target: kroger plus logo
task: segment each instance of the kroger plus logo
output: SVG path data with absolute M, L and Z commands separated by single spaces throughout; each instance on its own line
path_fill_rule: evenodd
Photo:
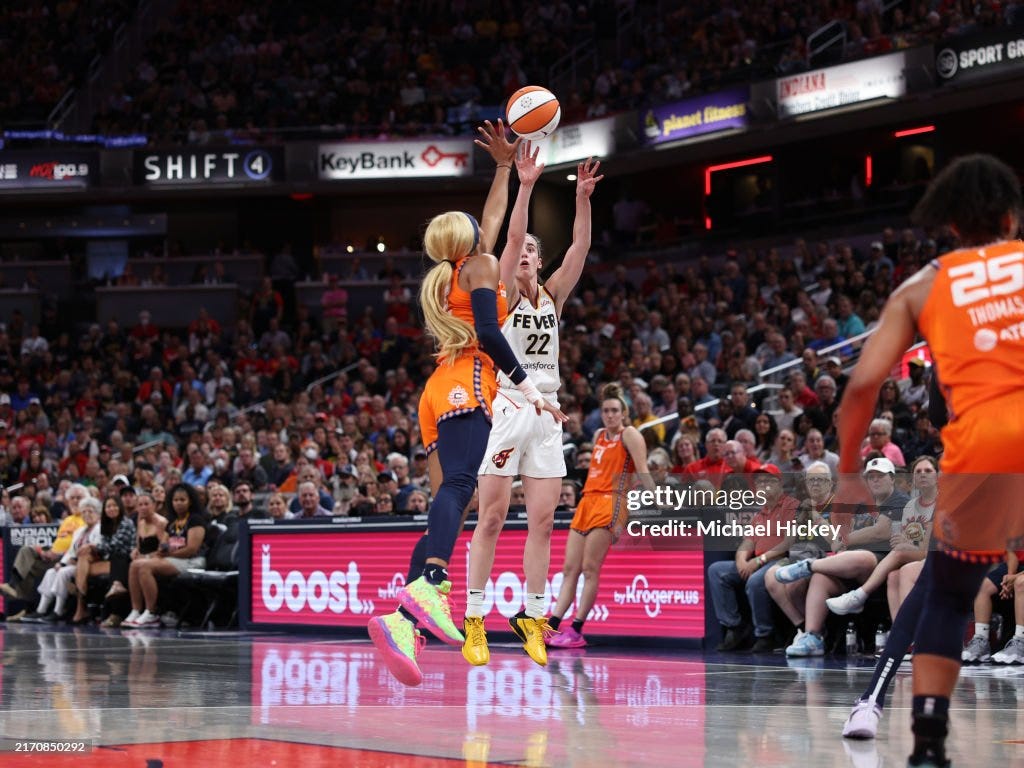
M 356 563 L 351 560 L 346 571 L 335 570 L 328 574 L 320 570 L 313 571 L 308 577 L 298 570 L 292 570 L 285 576 L 272 568 L 271 545 L 265 543 L 262 547 L 261 580 L 261 595 L 264 606 L 268 611 L 277 612 L 284 606 L 296 614 L 307 608 L 315 613 L 322 613 L 326 610 L 339 615 L 347 610 L 354 614 L 371 614 L 374 609 L 374 601 L 359 599 L 358 592 L 360 574 Z
M 661 614 L 663 606 L 672 605 L 698 605 L 700 601 L 700 594 L 698 590 L 651 589 L 646 575 L 637 574 L 630 585 L 623 591 L 614 591 L 614 602 L 618 605 L 642 605 L 648 617 L 655 618 Z

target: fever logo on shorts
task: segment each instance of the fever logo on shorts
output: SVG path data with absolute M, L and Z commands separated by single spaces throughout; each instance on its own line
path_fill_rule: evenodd
M 510 456 L 514 452 L 515 448 L 511 448 L 500 451 L 492 456 L 492 461 L 497 468 L 503 468 L 506 464 Z
M 460 385 L 456 385 L 449 391 L 447 398 L 449 403 L 454 407 L 463 407 L 469 402 L 469 394 L 467 390 Z

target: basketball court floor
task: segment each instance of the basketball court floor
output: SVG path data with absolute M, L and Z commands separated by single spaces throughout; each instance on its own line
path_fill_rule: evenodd
M 0 691 L 0 765 L 166 768 L 273 766 L 391 768 L 481 766 L 809 766 L 903 766 L 909 750 L 910 665 L 899 675 L 877 742 L 845 743 L 839 734 L 851 702 L 869 678 L 874 659 L 789 661 L 780 655 L 728 657 L 694 652 L 640 651 L 598 646 L 576 651 L 552 651 L 548 668 L 537 667 L 514 645 L 493 644 L 491 665 L 471 669 L 457 650 L 432 641 L 421 656 L 424 685 L 409 690 L 392 679 L 363 639 L 239 633 L 208 634 L 61 628 L 11 624 L 0 629 L 2 680 Z M 1024 667 L 967 669 L 954 699 L 951 751 L 955 766 L 1024 767 Z M 84 752 L 25 752 L 26 742 Z

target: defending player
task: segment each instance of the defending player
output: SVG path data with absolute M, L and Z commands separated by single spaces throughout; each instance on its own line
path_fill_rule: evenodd
M 934 179 L 914 213 L 918 223 L 926 227 L 950 226 L 964 247 L 935 260 L 898 288 L 886 304 L 876 333 L 870 339 L 845 391 L 839 424 L 842 483 L 847 487 L 836 497 L 847 504 L 860 491 L 849 483 L 858 466 L 860 445 L 869 423 L 878 388 L 919 330 L 928 342 L 941 376 L 951 416 L 941 435 L 945 446 L 933 531 L 939 550 L 929 554 L 922 572 L 923 605 L 914 640 L 913 719 L 914 747 L 909 766 L 948 766 L 945 747 L 950 697 L 959 674 L 962 638 L 975 595 L 990 563 L 1003 558 L 1005 549 L 1024 551 L 1024 512 L 1018 502 L 1024 492 L 1024 390 L 1020 386 L 1024 370 L 1024 244 L 1016 239 L 1022 201 L 1019 183 L 1011 168 L 989 155 L 973 155 L 956 160 Z
M 494 408 L 494 421 L 479 478 L 480 503 L 479 520 L 471 542 L 463 655 L 473 666 L 486 664 L 490 657 L 483 621 L 484 589 L 493 565 L 497 540 L 508 512 L 513 478 L 521 474 L 526 498 L 529 531 L 522 558 L 527 588 L 525 610 L 508 621 L 533 661 L 546 665 L 544 591 L 550 560 L 550 537 L 565 468 L 561 423 L 537 417 L 508 377 L 500 374 Z M 526 232 L 531 193 L 545 166 L 536 162 L 539 151 L 526 141 L 516 159 L 520 186 L 512 213 L 506 246 L 500 260 L 501 279 L 507 287 L 509 306 L 513 308 L 502 328 L 503 335 L 546 399 L 556 407 L 559 384 L 559 319 L 562 308 L 580 278 L 591 243 L 591 194 L 602 176 L 596 176 L 600 163 L 590 159 L 578 165 L 573 239 L 561 265 L 542 286 L 538 278 L 543 261 L 539 238 Z
M 505 372 L 537 414 L 548 410 L 560 424 L 566 417 L 546 401 L 520 366 L 499 329 L 508 312 L 496 258 L 483 250 L 493 246 L 498 220 L 492 207 L 486 205 L 484 219 L 488 228 L 482 232 L 474 216 L 453 210 L 433 217 L 424 235 L 424 249 L 435 264 L 423 279 L 420 297 L 428 331 L 438 344 L 438 367 L 427 382 L 419 404 L 421 435 L 428 452 L 432 479 L 441 476 L 440 485 L 429 511 L 425 566 L 421 576 L 401 590 L 398 611 L 371 619 L 368 632 L 391 672 L 406 685 L 417 685 L 423 680 L 416 659 L 420 644 L 417 622 L 446 642 L 461 644 L 465 639 L 452 621 L 448 599 L 447 567 L 459 529 L 460 519 L 472 495 L 489 434 L 491 406 L 497 386 L 495 366 Z M 500 121 L 497 132 L 504 134 Z

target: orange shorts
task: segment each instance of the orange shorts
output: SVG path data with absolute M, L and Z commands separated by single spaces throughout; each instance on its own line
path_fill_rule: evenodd
M 497 390 L 496 374 L 493 367 L 477 355 L 468 354 L 459 357 L 452 365 L 441 363 L 428 380 L 419 402 L 418 415 L 422 442 L 428 454 L 435 450 L 438 436 L 437 424 L 452 417 L 470 413 L 480 407 L 489 419 L 491 415 L 491 406 Z
M 995 562 L 1003 561 L 1006 551 L 1024 549 L 1024 450 L 1024 393 L 1015 393 L 975 407 L 965 416 L 949 423 L 941 432 L 945 450 L 942 460 L 933 532 L 939 548 L 965 560 Z
M 585 493 L 577 507 L 570 526 L 572 530 L 584 535 L 595 529 L 612 529 L 624 523 L 627 516 L 624 499 L 614 493 Z

